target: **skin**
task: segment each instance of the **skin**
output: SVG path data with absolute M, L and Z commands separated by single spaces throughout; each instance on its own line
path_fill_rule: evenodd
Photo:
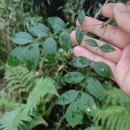
M 106 29 L 104 36 L 103 34 L 103 39 L 109 43 L 113 44 L 112 45 L 116 50 L 116 51 L 109 53 L 103 53 L 99 49 L 95 58 L 95 61 L 101 61 L 109 65 L 111 68 L 113 72 L 114 77 L 113 79 L 128 96 L 130 97 L 130 6 L 127 6 L 127 8 L 124 4 L 120 3 L 110 3 L 103 6 L 102 13 L 103 15 L 109 18 L 113 18 L 116 22 L 118 27 L 115 27 L 111 25 L 108 25 Z M 101 25 L 97 25 L 89 26 L 86 25 L 98 24 L 103 23 L 103 22 L 90 17 L 86 17 L 81 27 L 77 20 L 76 24 L 77 26 L 88 32 L 90 32 L 100 37 L 101 37 L 105 28 L 102 28 Z M 92 60 L 94 59 L 94 54 L 96 50 L 97 49 L 89 46 L 85 43 L 85 39 L 94 39 L 86 35 L 84 37 L 80 46 L 76 46 L 73 51 L 75 56 L 83 56 Z M 74 44 L 78 44 L 77 43 L 75 35 L 75 31 L 74 30 L 71 34 L 71 39 Z M 100 41 L 96 39 L 95 39 L 98 43 Z M 102 42 L 101 45 L 105 44 L 106 43 Z

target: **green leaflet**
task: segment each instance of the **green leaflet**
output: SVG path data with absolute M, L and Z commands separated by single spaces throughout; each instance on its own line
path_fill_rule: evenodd
M 84 57 L 80 56 L 81 57 L 74 57 L 72 61 L 69 63 L 73 66 L 79 68 L 83 68 L 89 66 L 91 63 L 92 62 L 88 59 Z
M 17 43 L 15 44 L 23 45 L 33 42 L 34 39 L 33 38 L 29 33 L 23 32 L 18 32 L 20 33 L 16 33 L 14 36 L 14 37 L 11 38 L 12 42 Z
M 12 50 L 9 56 L 8 63 L 10 66 L 16 66 L 20 64 L 21 62 L 25 62 L 27 67 L 30 71 L 35 67 L 36 67 L 39 62 L 40 57 L 40 53 L 39 49 L 38 44 L 33 44 L 31 45 L 25 46 L 21 46 L 16 48 Z
M 97 47 L 98 45 L 98 44 L 95 40 L 91 39 L 87 39 L 85 40 L 86 44 L 87 44 L 92 47 Z
M 82 25 L 85 19 L 85 12 L 82 10 L 81 10 L 78 16 L 78 21 L 80 24 L 81 25 Z
M 97 110 L 95 101 L 94 100 L 91 96 L 86 93 L 82 92 L 81 94 L 80 101 L 81 106 L 86 113 L 87 115 L 94 116 L 96 115 L 96 110 Z
M 59 37 L 59 42 L 62 48 L 66 51 L 68 51 L 71 47 L 71 41 L 70 34 L 67 32 L 62 32 Z
M 113 46 L 109 44 L 105 44 L 99 47 L 99 48 L 102 52 L 109 53 L 114 51 L 116 50 L 112 47 Z
M 61 18 L 54 16 L 56 17 L 49 17 L 48 20 L 49 24 L 50 24 L 54 31 L 58 31 L 66 29 L 66 26 L 64 22 Z
M 105 90 L 102 85 L 97 79 L 90 78 L 87 80 L 88 86 L 87 84 L 87 89 L 89 92 L 91 94 L 100 100 L 104 99 L 105 97 Z
M 80 82 L 84 79 L 84 75 L 82 73 L 78 72 L 71 72 L 67 73 L 67 74 L 63 76 L 64 81 L 68 83 L 75 84 Z
M 79 45 L 80 45 L 83 39 L 84 35 L 85 35 L 83 30 L 80 28 L 76 28 L 75 32 L 76 34 L 76 39 Z
M 75 90 L 70 90 L 66 92 L 60 96 L 57 102 L 57 104 L 61 105 L 65 105 L 70 103 L 74 101 L 77 97 L 79 95 L 79 91 Z
M 55 61 L 55 57 L 57 50 L 57 44 L 55 40 L 53 38 L 49 37 L 50 38 L 46 39 L 44 43 L 43 42 L 44 53 L 47 58 L 48 58 L 48 60 L 52 62 Z
M 29 31 L 34 35 L 38 37 L 44 37 L 48 36 L 48 33 L 49 29 L 44 25 L 40 23 L 37 24 L 37 25 L 30 27 Z
M 71 103 L 68 107 L 65 114 L 66 119 L 71 126 L 73 127 L 77 125 L 77 124 L 81 124 L 81 122 L 83 118 L 83 113 L 84 115 L 82 108 L 78 99 L 77 100 Z
M 94 65 L 94 69 L 96 72 L 98 74 L 104 77 L 109 77 L 107 78 L 113 77 L 113 74 L 111 68 L 106 64 L 102 62 L 95 62 Z

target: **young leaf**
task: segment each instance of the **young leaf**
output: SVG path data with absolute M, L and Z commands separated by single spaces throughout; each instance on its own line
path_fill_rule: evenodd
M 66 51 L 68 51 L 71 47 L 71 41 L 70 34 L 67 32 L 62 32 L 59 37 L 59 42 L 62 48 Z
M 64 81 L 68 83 L 75 84 L 80 82 L 84 79 L 84 75 L 82 73 L 78 72 L 71 72 L 67 73 L 67 74 L 63 76 Z
M 56 31 L 62 30 L 66 29 L 66 26 L 64 22 L 61 18 L 57 17 L 50 17 L 49 16 L 48 21 L 55 32 Z
M 73 66 L 79 68 L 83 68 L 89 66 L 91 63 L 92 62 L 88 59 L 84 57 L 80 56 L 81 57 L 74 57 L 72 61 L 69 63 Z
M 8 60 L 8 64 L 11 66 L 16 66 L 20 64 L 21 62 L 25 62 L 28 69 L 31 70 L 35 67 L 36 67 L 39 62 L 40 57 L 40 53 L 39 49 L 38 44 L 33 44 L 31 45 L 18 47 L 12 50 L 12 52 L 11 52 Z
M 107 78 L 113 77 L 113 74 L 111 68 L 109 67 L 110 66 L 102 62 L 95 62 L 94 65 L 94 69 L 96 72 L 98 74 L 104 77 L 109 77 Z
M 70 90 L 66 92 L 60 96 L 57 102 L 57 104 L 62 105 L 70 104 L 72 102 L 76 99 L 79 93 L 79 91 L 75 90 Z
M 107 53 L 115 51 L 115 49 L 109 44 L 105 44 L 99 47 L 99 49 L 103 52 Z
M 52 38 L 51 37 L 47 39 L 46 40 L 43 44 L 44 52 L 45 56 L 47 57 L 49 61 L 53 62 L 55 59 L 55 55 L 57 51 L 57 46 L 56 41 Z
M 71 126 L 73 127 L 77 125 L 77 124 L 81 124 L 83 117 L 83 113 L 84 115 L 82 108 L 78 99 L 77 100 L 71 103 L 68 107 L 66 111 L 66 114 L 65 115 L 66 119 Z
M 12 42 L 13 42 L 20 45 L 24 45 L 28 43 L 30 43 L 34 40 L 32 36 L 28 33 L 24 32 L 18 32 L 20 33 L 16 33 L 14 36 L 14 37 L 11 38 Z
M 76 32 L 75 30 L 76 35 L 76 39 L 79 45 L 80 45 L 83 39 L 84 35 L 84 31 L 80 28 L 76 28 Z
M 85 41 L 89 46 L 93 47 L 97 47 L 98 45 L 98 44 L 95 40 L 91 39 L 86 39 Z
M 89 115 L 91 116 L 95 116 L 96 114 L 96 110 L 97 110 L 95 101 L 94 100 L 91 96 L 86 93 L 82 92 L 80 99 L 80 102 L 81 106 L 79 107 L 82 107 L 85 112 Z
M 49 29 L 44 25 L 40 23 L 34 26 L 30 27 L 29 31 L 34 35 L 40 37 L 44 37 L 48 36 L 48 33 Z
M 105 91 L 102 85 L 97 79 L 90 78 L 87 80 L 88 86 L 87 84 L 87 89 L 89 92 L 91 94 L 100 100 L 104 99 L 105 97 Z
M 85 19 L 85 13 L 82 9 L 78 16 L 78 21 L 80 24 L 81 25 L 82 25 Z

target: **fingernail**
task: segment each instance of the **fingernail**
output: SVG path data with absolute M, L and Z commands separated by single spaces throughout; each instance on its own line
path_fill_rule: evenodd
M 116 11 L 122 12 L 123 11 L 127 11 L 127 9 L 125 5 L 121 3 L 118 3 L 115 8 L 118 10 Z

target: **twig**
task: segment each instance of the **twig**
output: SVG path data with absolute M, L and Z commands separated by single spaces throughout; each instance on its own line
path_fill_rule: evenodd
M 98 12 L 95 14 L 94 18 L 96 18 L 96 20 L 101 13 L 102 11 L 102 8 L 100 8 Z M 107 4 L 109 0 L 106 0 L 102 7 L 106 4 Z

